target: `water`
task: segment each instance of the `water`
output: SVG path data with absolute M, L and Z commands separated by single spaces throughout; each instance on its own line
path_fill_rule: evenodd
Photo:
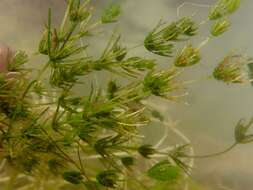
M 253 2 L 248 0 L 243 0 L 241 9 L 231 17 L 232 26 L 230 31 L 218 38 L 213 40 L 206 46 L 202 49 L 203 60 L 200 65 L 189 69 L 183 74 L 182 78 L 189 79 L 194 79 L 198 82 L 189 85 L 188 90 L 190 94 L 186 99 L 189 105 L 183 103 L 172 103 L 158 102 L 160 107 L 166 110 L 166 114 L 174 120 L 179 120 L 178 127 L 191 141 L 194 146 L 196 153 L 203 154 L 223 149 L 233 142 L 233 128 L 240 118 L 245 118 L 250 119 L 252 116 L 253 100 L 252 102 L 253 87 L 249 85 L 227 85 L 223 83 L 206 79 L 206 76 L 210 75 L 217 62 L 222 59 L 225 54 L 232 51 L 238 51 L 253 55 L 253 39 L 252 14 Z M 47 1 L 37 0 L 3 0 L 0 3 L 0 10 L 1 14 L 0 19 L 1 26 L 0 39 L 15 48 L 27 50 L 30 54 L 37 45 L 37 39 L 39 39 L 43 26 L 46 22 L 47 10 L 49 6 L 54 9 L 55 22 L 58 22 L 63 13 L 65 4 L 63 0 L 49 0 Z M 215 189 L 226 189 L 242 190 L 251 189 L 253 185 L 251 178 L 253 165 L 251 158 L 253 155 L 252 143 L 248 145 L 240 146 L 227 154 L 217 158 L 205 159 L 196 161 L 194 169 L 194 178 L 198 183 L 206 185 Z M 173 21 L 176 17 L 176 8 L 185 1 L 179 0 L 141 0 L 137 1 L 131 0 L 122 0 L 119 1 L 123 8 L 123 14 L 121 18 L 121 22 L 118 27 L 123 36 L 123 40 L 131 47 L 141 43 L 145 35 L 161 18 L 167 21 Z M 208 13 L 206 8 L 195 8 L 187 6 L 181 10 L 181 15 L 190 15 L 194 12 L 196 20 L 202 20 Z M 201 41 L 207 33 L 208 24 L 201 29 L 201 36 L 193 42 L 197 43 Z M 98 0 L 94 0 L 92 3 L 99 12 L 106 3 Z M 171 60 L 157 57 L 163 68 L 170 64 Z M 148 135 L 152 135 L 149 140 L 153 141 L 160 135 L 154 136 L 153 128 L 149 128 Z M 208 4 L 212 4 L 215 1 L 207 0 L 191 1 L 191 2 Z M 104 37 L 100 37 L 95 45 L 99 48 L 104 41 Z M 140 48 L 133 52 L 135 54 L 139 53 L 147 55 L 147 52 Z M 42 60 L 35 60 L 39 62 Z

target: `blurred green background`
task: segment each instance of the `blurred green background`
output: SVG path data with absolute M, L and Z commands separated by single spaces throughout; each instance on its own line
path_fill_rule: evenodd
M 219 151 L 233 143 L 233 129 L 239 119 L 243 118 L 250 119 L 253 115 L 253 88 L 250 84 L 240 85 L 227 85 L 223 83 L 208 79 L 217 63 L 228 53 L 237 51 L 253 56 L 253 30 L 252 17 L 253 1 L 247 0 L 242 0 L 242 5 L 240 10 L 231 17 L 232 27 L 226 34 L 209 42 L 202 50 L 202 62 L 197 66 L 186 70 L 182 76 L 185 79 L 195 80 L 198 82 L 193 83 L 188 86 L 189 95 L 184 100 L 190 105 L 185 105 L 183 101 L 180 103 L 171 103 L 158 101 L 157 105 L 166 111 L 166 116 L 170 117 L 174 120 L 179 121 L 177 127 L 181 130 L 191 139 L 197 154 L 203 154 L 211 152 Z M 27 51 L 31 54 L 35 52 L 37 47 L 40 36 L 47 19 L 47 11 L 50 6 L 54 11 L 55 22 L 58 23 L 63 14 L 66 3 L 65 0 L 0 0 L 0 41 L 8 44 L 16 49 L 22 49 Z M 201 160 L 197 160 L 195 166 L 193 179 L 199 183 L 220 190 L 232 189 L 237 190 L 250 190 L 253 186 L 253 164 L 252 160 L 253 152 L 253 144 L 243 146 L 239 146 L 231 152 L 225 155 L 215 158 Z M 141 44 L 145 36 L 156 24 L 161 19 L 168 21 L 172 21 L 176 19 L 176 8 L 184 2 L 183 0 L 114 0 L 122 5 L 123 12 L 119 24 L 117 24 L 118 31 L 122 33 L 123 41 L 127 46 L 132 47 L 138 44 Z M 199 22 L 205 19 L 208 13 L 208 9 L 190 6 L 186 6 L 180 10 L 181 15 L 190 15 L 194 14 L 194 19 Z M 102 11 L 104 7 L 112 2 L 111 0 L 93 0 L 91 4 L 95 7 L 95 11 L 98 15 Z M 197 44 L 204 40 L 208 33 L 209 23 L 201 27 L 199 38 L 194 39 L 193 43 Z M 92 40 L 91 42 L 95 50 L 99 49 L 104 46 L 106 37 L 102 35 L 96 41 Z M 161 134 L 154 127 L 147 130 L 150 140 L 155 140 L 159 138 Z M 160 63 L 162 68 L 169 66 L 172 60 L 155 56 Z M 213 4 L 216 0 L 190 0 L 191 2 L 205 4 Z M 132 52 L 134 54 L 141 54 L 150 56 L 142 47 Z M 40 60 L 34 59 L 33 64 L 39 66 Z M 93 49 L 92 53 L 97 54 Z

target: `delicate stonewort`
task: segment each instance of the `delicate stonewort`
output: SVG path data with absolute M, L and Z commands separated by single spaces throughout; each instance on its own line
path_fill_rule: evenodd
M 89 51 L 93 46 L 86 41 L 80 43 L 83 37 L 91 36 L 97 41 L 97 36 L 93 29 L 116 21 L 120 12 L 120 7 L 116 5 L 111 6 L 103 12 L 98 21 L 93 22 L 92 13 L 88 4 L 90 0 L 67 0 L 68 7 L 61 26 L 57 27 L 52 21 L 53 13 L 49 9 L 48 20 L 43 35 L 39 44 L 38 52 L 47 58 L 46 63 L 40 63 L 41 69 L 35 77 L 38 66 L 35 71 L 23 66 L 29 60 L 25 52 L 21 51 L 12 52 L 11 48 L 5 45 L 0 45 L 0 139 L 3 156 L 0 158 L 7 158 L 8 172 L 3 172 L 11 178 L 6 183 L 19 184 L 19 174 L 24 174 L 23 187 L 17 189 L 74 189 L 84 188 L 88 190 L 121 189 L 163 189 L 158 186 L 162 183 L 167 185 L 164 189 L 183 189 L 188 180 L 184 179 L 191 174 L 194 158 L 204 158 L 221 155 L 230 150 L 236 145 L 248 143 L 253 141 L 252 134 L 248 134 L 253 120 L 248 124 L 240 121 L 235 130 L 235 143 L 227 149 L 217 153 L 205 155 L 195 155 L 190 140 L 181 132 L 170 124 L 169 120 L 160 113 L 160 104 L 156 106 L 150 104 L 152 96 L 174 101 L 182 97 L 187 83 L 177 77 L 185 70 L 179 67 L 193 66 L 200 61 L 201 46 L 188 45 L 190 40 L 197 34 L 198 24 L 193 21 L 193 17 L 184 17 L 170 24 L 159 23 L 147 36 L 143 45 L 149 51 L 155 54 L 175 58 L 167 61 L 170 65 L 163 69 L 157 65 L 156 59 L 132 54 L 129 48 L 122 44 L 120 35 L 113 33 L 100 56 L 91 56 Z M 233 56 L 231 60 L 227 58 L 216 67 L 214 74 L 214 79 L 235 83 L 244 82 L 241 67 L 250 61 L 240 56 Z M 164 127 L 164 135 L 154 144 L 148 144 L 140 133 L 143 127 L 154 121 Z M 89 80 L 94 72 L 99 73 L 105 71 L 110 73 L 110 78 L 102 84 L 108 83 L 107 89 Z M 226 16 L 238 8 L 240 0 L 220 0 L 226 9 Z M 210 40 L 224 32 L 226 28 L 222 23 L 210 30 L 212 36 L 207 36 Z M 208 22 L 224 16 L 222 6 L 212 10 Z M 18 77 L 7 77 L 13 72 L 20 73 Z M 168 128 L 176 135 L 169 138 Z M 81 81 L 85 82 L 85 88 L 80 88 Z M 179 52 L 179 44 L 186 48 Z M 5 179 L 0 179 L 0 188 Z M 77 93 L 76 89 L 84 89 Z M 176 139 L 181 139 L 179 143 Z
M 17 67 L 24 64 L 24 63 L 28 61 L 28 56 L 22 51 L 16 51 L 12 50 L 9 46 L 3 43 L 0 43 L 0 73 L 4 74 L 7 79 L 15 78 L 21 74 L 14 68 Z M 22 54 L 24 59 L 22 59 L 22 55 L 21 57 Z

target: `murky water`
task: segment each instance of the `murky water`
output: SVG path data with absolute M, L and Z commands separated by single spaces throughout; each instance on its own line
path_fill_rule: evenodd
M 184 72 L 182 78 L 188 79 L 197 81 L 188 86 L 189 95 L 185 100 L 190 104 L 178 103 L 171 103 L 159 102 L 159 106 L 165 108 L 167 116 L 179 121 L 177 127 L 191 139 L 197 153 L 204 154 L 225 148 L 233 142 L 233 129 L 235 125 L 240 118 L 244 118 L 251 119 L 253 112 L 253 87 L 249 85 L 229 85 L 212 80 L 207 79 L 207 76 L 211 75 L 213 69 L 218 62 L 226 54 L 232 51 L 246 52 L 249 55 L 253 55 L 253 32 L 252 17 L 253 1 L 247 0 L 243 0 L 241 9 L 231 17 L 232 26 L 230 31 L 218 38 L 213 40 L 206 46 L 202 50 L 203 58 L 201 64 Z M 65 5 L 65 0 L 0 0 L 0 41 L 10 44 L 13 48 L 26 50 L 32 54 L 36 48 L 43 26 L 46 22 L 48 8 L 50 7 L 54 10 L 55 22 L 62 16 Z M 194 169 L 194 179 L 198 182 L 217 189 L 223 189 L 248 190 L 252 189 L 253 185 L 252 177 L 253 173 L 253 164 L 252 160 L 253 152 L 253 144 L 240 146 L 231 152 L 221 157 L 201 160 L 197 160 Z M 145 34 L 161 19 L 168 21 L 176 19 L 176 8 L 184 2 L 183 0 L 118 0 L 122 4 L 123 12 L 120 23 L 118 27 L 123 36 L 124 40 L 129 47 L 142 43 Z M 190 15 L 195 14 L 194 18 L 198 21 L 204 20 L 208 13 L 206 8 L 198 8 L 189 6 L 185 6 L 179 13 L 183 15 Z M 202 27 L 200 36 L 193 41 L 197 44 L 204 40 L 208 30 L 209 24 Z M 110 1 L 94 0 L 92 3 L 98 12 Z M 161 67 L 165 67 L 170 64 L 171 60 L 157 57 L 161 64 Z M 206 4 L 211 4 L 215 2 L 214 0 L 191 0 L 191 2 Z M 94 46 L 101 47 L 105 39 L 101 36 Z M 148 54 L 145 50 L 141 48 L 132 53 Z M 152 128 L 146 134 L 153 135 Z M 159 138 L 152 136 L 151 140 Z

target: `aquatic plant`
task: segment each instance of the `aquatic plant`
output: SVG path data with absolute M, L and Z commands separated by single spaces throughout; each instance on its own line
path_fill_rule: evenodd
M 251 58 L 242 55 L 238 55 L 233 54 L 226 56 L 218 65 L 215 69 L 214 68 L 213 75 L 217 80 L 221 80 L 227 83 L 243 83 L 249 81 L 249 76 L 247 72 L 245 72 L 245 66 L 251 64 L 252 60 Z
M 209 40 L 224 33 L 231 24 L 225 19 L 239 7 L 240 0 L 220 0 L 211 9 L 208 17 L 210 22 L 217 20 L 210 29 L 210 36 L 196 48 L 188 41 L 196 35 L 201 25 L 196 23 L 192 17 L 183 17 L 172 23 L 161 22 L 145 37 L 143 45 L 148 51 L 159 56 L 174 57 L 174 62 L 166 69 L 158 69 L 156 60 L 140 56 L 132 56 L 128 48 L 122 44 L 120 35 L 114 32 L 110 38 L 102 54 L 98 57 L 88 55 L 86 50 L 93 47 L 86 42 L 87 38 L 96 38 L 95 29 L 117 21 L 121 10 L 119 5 L 110 5 L 94 23 L 92 18 L 93 12 L 89 5 L 89 0 L 68 0 L 66 12 L 61 25 L 53 25 L 52 20 L 53 15 L 50 8 L 48 14 L 48 20 L 38 46 L 38 53 L 47 58 L 46 62 L 35 76 L 32 70 L 28 69 L 29 57 L 24 51 L 13 51 L 7 46 L 1 46 L 0 69 L 0 110 L 1 152 L 2 163 L 0 169 L 8 168 L 5 172 L 6 177 L 0 180 L 0 184 L 5 184 L 6 189 L 83 189 L 91 190 L 114 189 L 187 189 L 188 185 L 187 177 L 191 174 L 194 159 L 217 156 L 230 150 L 237 145 L 248 143 L 253 141 L 252 135 L 247 133 L 253 121 L 245 124 L 241 119 L 235 127 L 235 143 L 223 151 L 206 155 L 195 155 L 189 139 L 169 122 L 151 103 L 150 97 L 155 96 L 171 101 L 177 101 L 187 94 L 185 91 L 188 81 L 181 81 L 177 76 L 186 68 L 201 62 L 200 48 Z M 251 59 L 242 55 L 234 54 L 224 58 L 214 70 L 212 78 L 228 83 L 242 83 L 251 81 L 251 75 L 245 74 L 244 66 L 250 65 Z M 99 87 L 92 81 L 81 95 L 75 93 L 74 86 L 83 85 L 82 79 L 97 72 L 107 71 L 113 74 L 115 78 L 107 81 L 107 88 Z M 153 122 L 159 122 L 165 129 L 164 135 L 156 145 L 144 144 L 139 130 Z M 185 142 L 161 148 L 168 135 L 169 128 Z M 181 51 L 176 48 L 178 42 L 186 44 Z M 120 83 L 117 77 L 128 79 L 125 83 Z

